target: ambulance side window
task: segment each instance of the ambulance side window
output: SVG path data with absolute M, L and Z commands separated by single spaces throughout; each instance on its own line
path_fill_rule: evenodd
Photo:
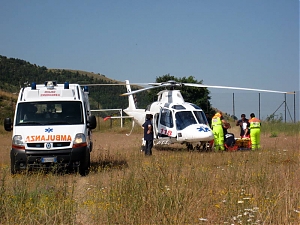
M 84 111 L 83 109 L 84 113 L 84 117 L 86 118 L 86 122 L 88 119 L 88 114 L 87 109 L 86 102 L 84 102 Z

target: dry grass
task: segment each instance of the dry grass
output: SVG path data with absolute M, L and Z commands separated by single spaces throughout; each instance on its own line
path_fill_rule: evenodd
M 114 128 L 105 132 L 99 131 L 93 133 L 94 144 L 91 171 L 87 177 L 81 177 L 75 174 L 38 173 L 17 175 L 13 177 L 9 174 L 9 152 L 11 135 L 5 132 L 1 137 L 2 146 L 1 150 L 0 195 L 1 206 L 0 213 L 0 224 L 117 224 L 300 224 L 300 193 L 299 189 L 300 175 L 299 132 L 289 133 L 277 133 L 274 138 L 270 133 L 262 133 L 262 149 L 258 151 L 244 151 L 219 153 L 213 152 L 187 152 L 183 146 L 161 150 L 153 149 L 153 157 L 146 157 L 141 153 L 140 148 L 142 134 L 140 129 L 136 129 L 129 137 L 125 135 L 130 130 Z

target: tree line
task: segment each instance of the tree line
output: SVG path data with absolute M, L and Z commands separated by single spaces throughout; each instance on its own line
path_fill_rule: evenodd
M 70 83 L 77 83 L 82 85 L 87 84 L 114 84 L 119 83 L 100 74 L 93 74 L 93 76 L 87 72 L 66 70 L 62 69 L 49 69 L 44 66 L 40 66 L 33 64 L 21 59 L 9 58 L 0 55 L 0 90 L 11 93 L 18 93 L 21 87 L 30 86 L 32 82 L 36 82 L 38 84 L 50 80 L 54 80 L 58 83 L 63 83 L 67 81 Z M 113 86 L 90 86 L 89 88 L 91 109 L 107 109 L 126 108 L 128 105 L 128 98 L 119 95 L 127 91 L 124 85 L 115 85 Z M 207 88 L 184 87 L 180 90 L 186 102 L 191 102 L 199 106 L 206 112 L 209 114 L 215 113 L 210 103 L 210 93 Z M 141 92 L 136 94 L 139 108 L 145 108 L 151 102 L 156 100 L 159 89 L 153 89 L 147 92 Z M 197 81 L 193 76 L 178 78 L 167 74 L 156 78 L 156 82 L 163 82 L 171 80 L 184 83 L 197 83 L 201 85 L 202 81 Z M 135 90 L 141 88 L 136 86 L 131 89 Z
M 117 82 L 107 78 L 103 79 L 101 75 L 96 74 L 93 76 L 83 73 L 66 70 L 58 70 L 48 69 L 44 66 L 39 66 L 20 59 L 9 58 L 0 55 L 0 89 L 6 92 L 18 94 L 20 88 L 30 86 L 32 82 L 36 82 L 38 84 L 42 84 L 46 81 L 51 80 L 57 81 L 57 83 L 64 83 L 66 80 L 70 83 L 77 83 L 82 85 L 87 84 L 115 84 Z M 127 91 L 124 85 L 118 86 L 89 86 L 91 103 L 92 108 L 126 108 L 128 104 L 128 101 L 126 97 L 122 97 L 119 95 Z

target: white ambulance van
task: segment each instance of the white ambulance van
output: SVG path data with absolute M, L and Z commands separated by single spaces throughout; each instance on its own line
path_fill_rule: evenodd
M 22 170 L 32 168 L 43 168 L 56 167 L 68 169 L 75 169 L 83 176 L 88 175 L 90 164 L 90 153 L 92 150 L 91 130 L 96 127 L 96 118 L 91 114 L 88 96 L 88 87 L 83 88 L 78 84 L 70 84 L 66 82 L 63 84 L 58 84 L 53 81 L 47 81 L 44 85 L 39 85 L 32 83 L 31 87 L 21 88 L 18 98 L 13 122 L 10 117 L 4 120 L 4 127 L 6 131 L 12 131 L 12 148 L 10 153 L 11 163 L 11 173 L 14 174 Z

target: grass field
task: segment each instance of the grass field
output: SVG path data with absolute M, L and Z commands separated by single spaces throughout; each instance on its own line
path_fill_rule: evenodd
M 300 177 L 299 124 L 278 124 L 271 126 L 264 126 L 261 138 L 261 149 L 257 151 L 217 152 L 209 152 L 187 151 L 184 146 L 176 146 L 160 149 L 153 149 L 153 156 L 145 157 L 140 150 L 142 134 L 141 128 L 136 128 L 129 137 L 125 135 L 131 129 L 125 128 L 102 129 L 93 133 L 94 147 L 91 157 L 92 164 L 90 174 L 84 178 L 76 174 L 58 174 L 54 172 L 43 173 L 38 172 L 10 175 L 10 165 L 9 152 L 11 145 L 11 133 L 1 133 L 0 168 L 0 224 L 300 224 Z M 238 129 L 234 126 L 233 133 L 238 134 Z

